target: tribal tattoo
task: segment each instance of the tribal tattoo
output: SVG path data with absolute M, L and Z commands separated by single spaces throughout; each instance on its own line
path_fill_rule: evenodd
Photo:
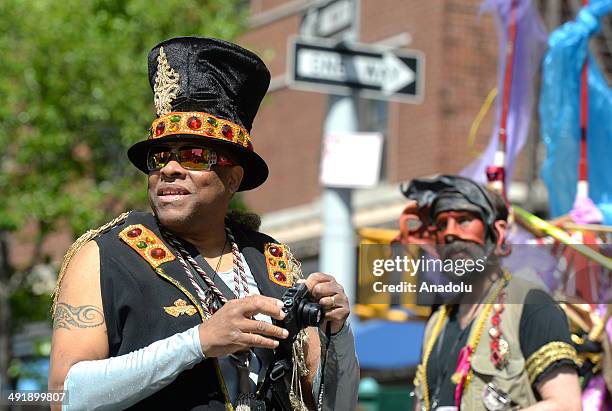
M 104 316 L 102 311 L 98 308 L 92 305 L 85 305 L 75 307 L 65 303 L 58 303 L 55 310 L 53 325 L 53 329 L 66 328 L 64 329 L 81 328 L 90 328 L 99 326 L 104 324 Z

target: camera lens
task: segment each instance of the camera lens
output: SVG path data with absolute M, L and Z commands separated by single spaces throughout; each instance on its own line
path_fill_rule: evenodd
M 298 317 L 303 327 L 312 326 L 318 326 L 322 319 L 323 315 L 323 311 L 321 306 L 316 303 L 304 302 L 300 306 Z

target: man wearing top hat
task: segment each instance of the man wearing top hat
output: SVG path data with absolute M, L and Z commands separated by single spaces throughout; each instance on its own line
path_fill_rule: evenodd
M 130 147 L 128 157 L 135 166 L 148 175 L 148 194 L 153 213 L 127 212 L 107 224 L 82 236 L 69 250 L 59 276 L 53 308 L 54 323 L 49 388 L 68 392 L 61 409 L 152 409 L 201 410 L 296 409 L 315 408 L 344 410 L 355 409 L 359 374 L 352 334 L 348 323 L 349 303 L 342 287 L 329 275 L 314 272 L 304 280 L 313 301 L 321 305 L 325 314 L 319 329 L 311 327 L 299 334 L 288 358 L 290 368 L 272 383 L 268 381 L 276 349 L 289 334 L 282 326 L 285 315 L 280 298 L 300 278 L 299 266 L 286 246 L 226 216 L 233 193 L 258 187 L 266 180 L 269 171 L 263 159 L 255 152 L 249 131 L 271 77 L 265 65 L 256 55 L 232 43 L 215 39 L 184 37 L 161 42 L 149 54 L 149 77 L 158 117 L 153 121 L 148 138 Z

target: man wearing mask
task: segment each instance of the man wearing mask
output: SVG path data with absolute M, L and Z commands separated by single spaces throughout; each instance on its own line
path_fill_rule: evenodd
M 463 274 L 447 273 L 452 281 L 471 285 L 471 292 L 454 295 L 437 309 L 428 321 L 424 337 L 422 359 L 415 378 L 416 410 L 511 410 L 515 409 L 536 410 L 580 410 L 580 388 L 575 363 L 576 353 L 571 344 L 567 322 L 563 312 L 549 295 L 534 283 L 515 277 L 501 267 L 500 258 L 511 252 L 504 240 L 508 213 L 502 199 L 471 180 L 462 177 L 445 175 L 431 180 L 420 180 L 421 184 L 439 187 L 442 182 L 445 187 L 437 191 L 431 203 L 430 216 L 440 259 L 484 261 L 484 270 L 472 269 Z

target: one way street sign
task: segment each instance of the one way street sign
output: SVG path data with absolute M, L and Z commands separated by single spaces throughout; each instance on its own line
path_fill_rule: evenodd
M 322 41 L 293 40 L 289 47 L 290 52 L 288 72 L 290 76 L 289 83 L 291 87 L 328 93 L 348 94 L 351 89 L 356 89 L 362 97 L 419 103 L 423 100 L 424 72 L 424 57 L 420 51 L 397 51 L 384 48 L 353 44 L 348 47 L 336 47 L 333 43 Z

